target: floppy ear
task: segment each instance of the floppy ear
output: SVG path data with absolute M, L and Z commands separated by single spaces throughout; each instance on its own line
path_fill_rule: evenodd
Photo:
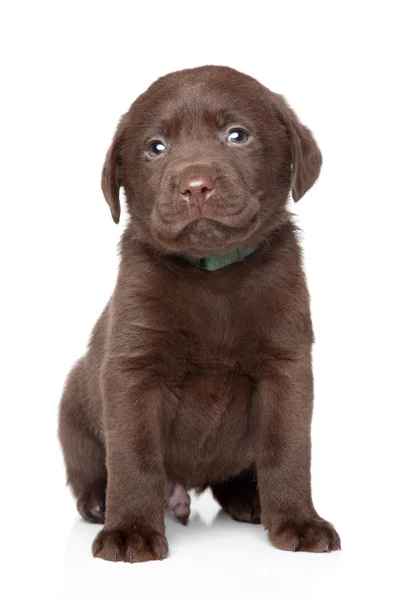
M 282 122 L 285 126 L 290 140 L 292 159 L 292 197 L 296 202 L 312 187 L 319 175 L 322 163 L 322 155 L 310 130 L 300 122 L 298 118 L 282 96 L 273 93 L 274 105 Z
M 110 147 L 107 153 L 102 172 L 101 187 L 106 200 L 110 208 L 112 217 L 115 223 L 119 222 L 121 210 L 119 195 L 119 191 L 122 184 L 122 175 L 121 152 L 124 140 L 126 125 L 126 116 L 124 115 L 120 121 Z

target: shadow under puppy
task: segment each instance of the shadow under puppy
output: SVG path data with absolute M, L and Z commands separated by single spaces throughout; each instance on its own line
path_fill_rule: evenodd
M 120 122 L 103 166 L 102 188 L 115 222 L 120 218 L 119 190 L 123 186 L 130 218 L 121 240 L 121 259 L 116 289 L 94 329 L 86 355 L 77 362 L 69 376 L 61 402 L 59 431 L 69 483 L 77 499 L 78 510 L 87 520 L 106 523 L 93 544 L 93 555 L 109 560 L 142 561 L 166 557 L 168 550 L 164 522 L 164 503 L 184 523 L 190 515 L 188 490 L 210 488 L 223 509 L 237 520 L 262 523 L 275 547 L 286 550 L 325 551 L 340 549 L 340 539 L 332 525 L 319 517 L 312 503 L 310 479 L 310 433 L 313 399 L 311 356 L 313 335 L 308 295 L 295 228 L 285 207 L 290 193 L 297 202 L 317 179 L 323 158 L 309 129 L 302 125 L 284 100 L 250 77 L 227 67 L 208 66 L 173 73 L 159 79 L 133 103 Z

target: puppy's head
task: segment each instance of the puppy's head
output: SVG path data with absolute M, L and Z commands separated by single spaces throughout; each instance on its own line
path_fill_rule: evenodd
M 261 242 L 281 219 L 291 189 L 294 200 L 299 200 L 313 184 L 319 175 L 322 157 L 309 129 L 302 125 L 281 96 L 273 93 L 252 78 L 229 68 L 208 66 L 170 74 L 158 80 L 136 100 L 121 120 L 106 158 L 102 176 L 102 188 L 114 220 L 118 222 L 120 214 L 119 187 L 124 187 L 129 211 L 135 233 L 141 240 L 165 253 L 186 253 L 196 257 L 228 252 L 241 246 Z

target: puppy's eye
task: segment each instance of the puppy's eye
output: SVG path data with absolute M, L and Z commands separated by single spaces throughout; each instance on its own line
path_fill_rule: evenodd
M 166 152 L 166 148 L 164 144 L 159 140 L 153 140 L 148 146 L 147 150 L 149 155 L 153 157 L 156 157 L 161 155 L 165 153 Z
M 246 142 L 249 138 L 249 136 L 247 132 L 242 129 L 233 129 L 229 131 L 228 136 L 228 141 L 233 144 L 242 144 Z

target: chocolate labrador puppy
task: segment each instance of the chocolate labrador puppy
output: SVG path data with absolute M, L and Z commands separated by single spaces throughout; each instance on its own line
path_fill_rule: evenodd
M 286 207 L 290 191 L 296 202 L 307 192 L 319 175 L 322 157 L 310 130 L 302 125 L 285 100 L 250 77 L 227 67 L 208 66 L 169 74 L 157 81 L 135 101 L 120 121 L 102 170 L 102 189 L 116 224 L 120 217 L 120 188 L 124 187 L 130 219 L 121 239 L 121 261 L 116 289 L 94 329 L 86 355 L 77 362 L 69 376 L 61 402 L 59 431 L 69 483 L 77 500 L 78 511 L 87 520 L 106 524 L 93 543 L 93 555 L 112 561 L 142 561 L 166 558 L 168 550 L 164 522 L 165 504 L 183 524 L 189 518 L 189 490 L 211 488 L 214 497 L 235 520 L 262 524 L 277 549 L 320 552 L 340 549 L 340 538 L 330 523 L 320 518 L 312 504 L 310 478 L 310 431 L 313 401 L 311 354 L 313 339 L 309 300 L 295 228 Z

